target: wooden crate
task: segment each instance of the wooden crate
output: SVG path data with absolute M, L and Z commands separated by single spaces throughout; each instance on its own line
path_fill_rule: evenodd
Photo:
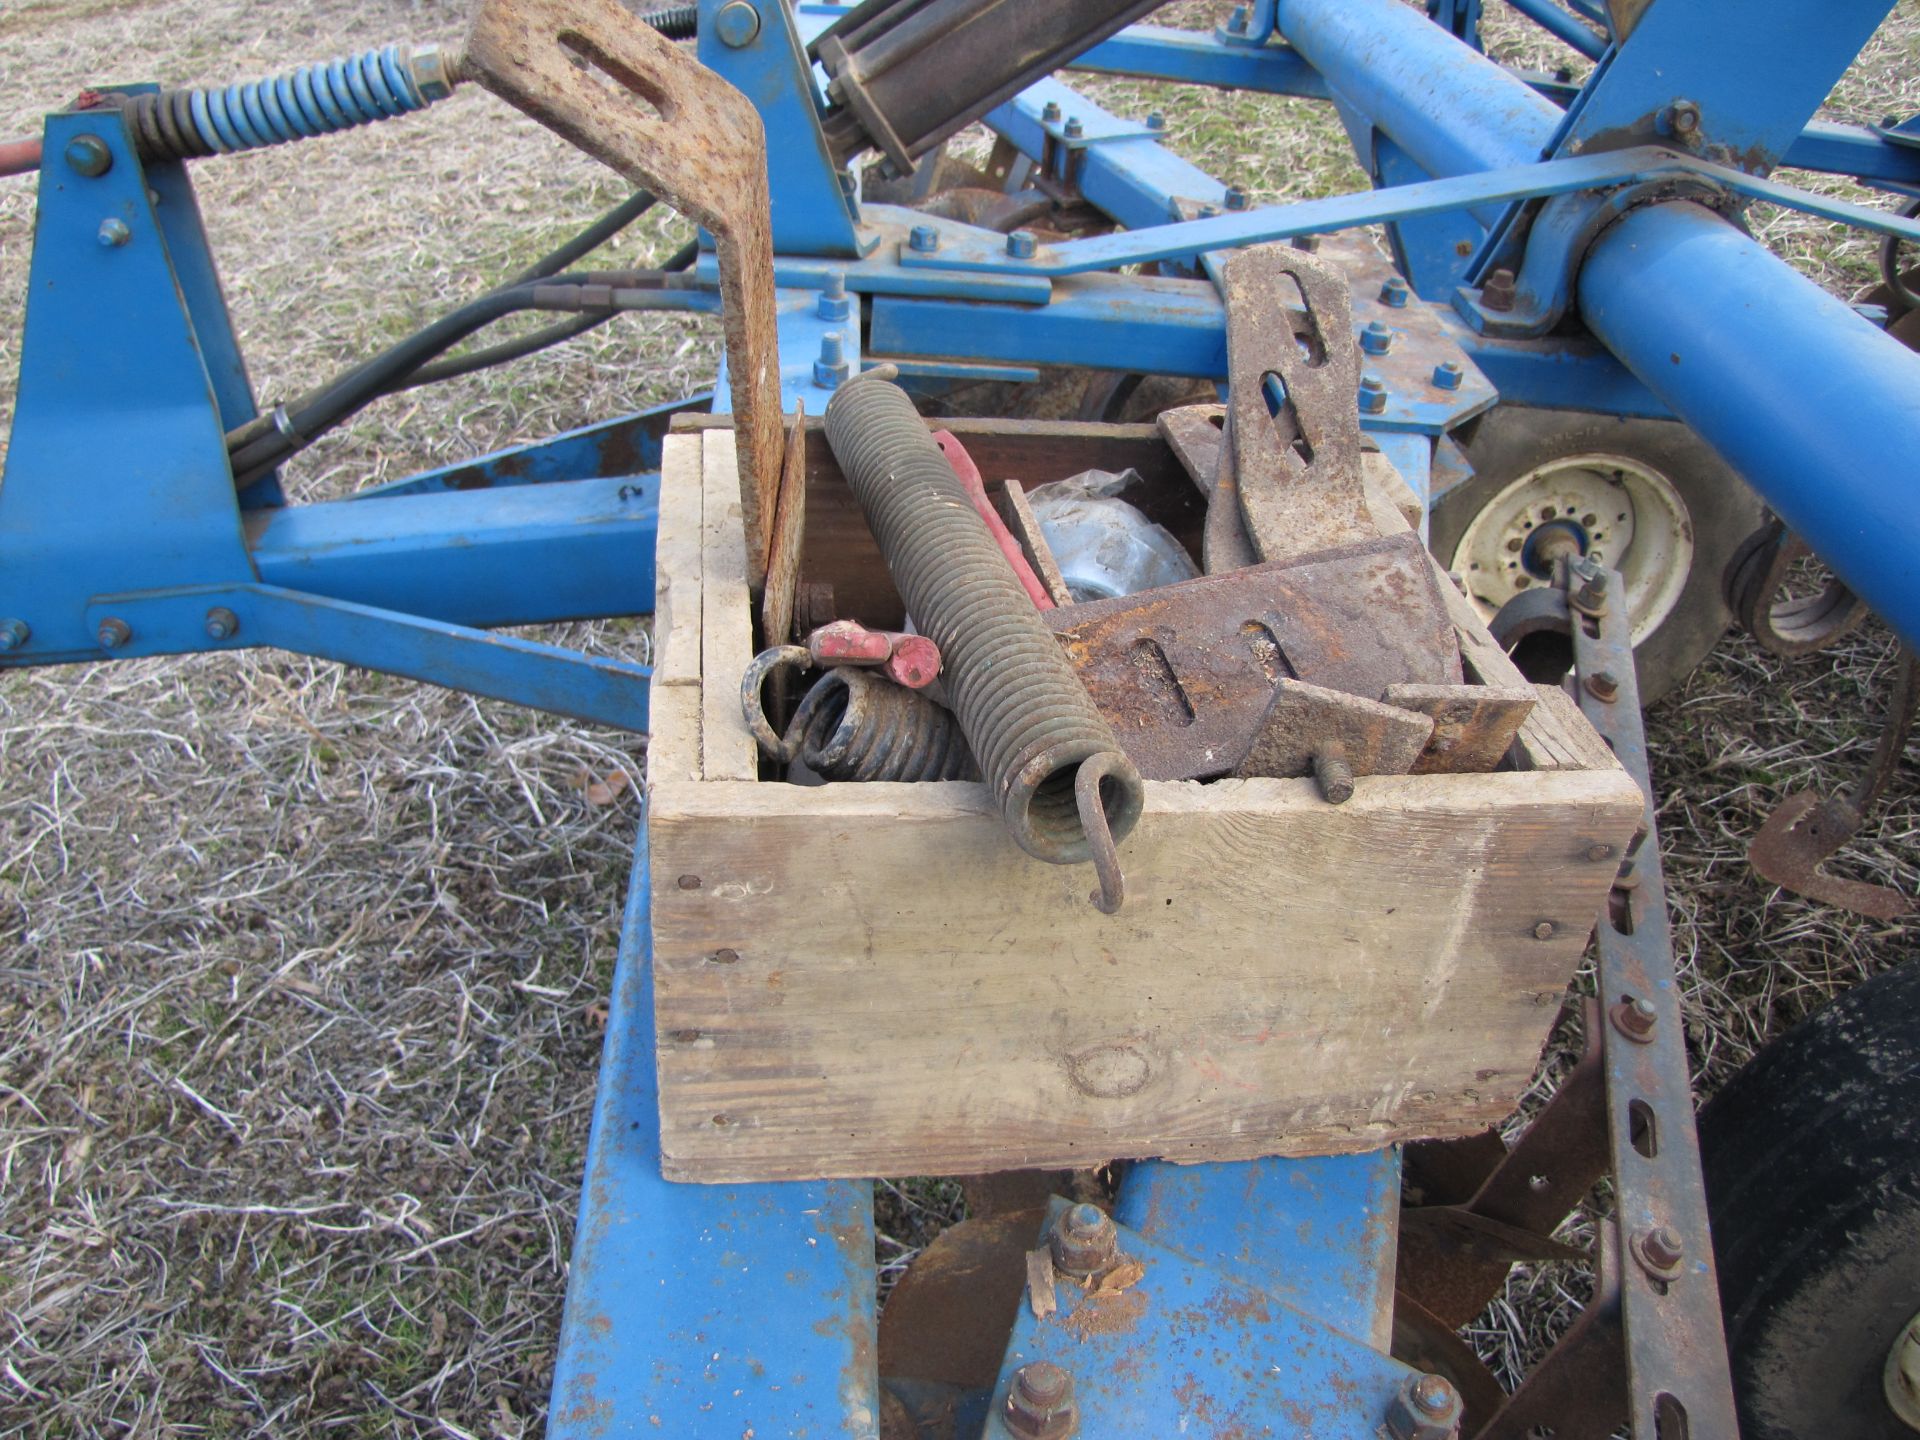
M 1642 804 L 1635 785 L 1562 692 L 1548 687 L 1501 774 L 1362 778 L 1348 804 L 1327 806 L 1307 779 L 1152 783 L 1140 826 L 1122 846 L 1129 900 L 1116 918 L 1091 907 L 1092 869 L 1039 864 L 1016 849 L 978 783 L 792 785 L 763 780 L 738 704 L 740 674 L 754 649 L 732 432 L 709 424 L 668 437 L 661 495 L 657 651 L 647 789 L 663 1169 L 670 1179 L 713 1182 L 1083 1166 L 1129 1156 L 1204 1161 L 1373 1149 L 1406 1137 L 1467 1134 L 1508 1115 L 1529 1080 Z M 1191 534 L 1201 506 L 1153 427 L 950 421 L 987 475 L 1041 483 L 1089 468 L 1138 468 L 1164 500 L 1156 519 Z M 809 435 L 807 576 L 831 578 L 841 611 L 873 624 L 898 621 L 901 602 L 818 428 Z M 1524 683 L 1449 583 L 1471 679 Z

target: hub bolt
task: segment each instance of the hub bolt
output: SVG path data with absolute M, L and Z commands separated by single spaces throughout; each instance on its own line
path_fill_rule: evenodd
M 1006 1428 L 1022 1440 L 1059 1440 L 1073 1431 L 1077 1420 L 1073 1399 L 1073 1380 L 1068 1372 L 1048 1362 L 1036 1361 L 1021 1367 L 1015 1372 L 1004 1410 Z
M 1049 1241 L 1049 1247 L 1054 1267 L 1063 1273 L 1077 1278 L 1100 1273 L 1112 1265 L 1117 1253 L 1117 1229 L 1113 1220 L 1095 1205 L 1082 1202 L 1063 1210 L 1056 1220 Z

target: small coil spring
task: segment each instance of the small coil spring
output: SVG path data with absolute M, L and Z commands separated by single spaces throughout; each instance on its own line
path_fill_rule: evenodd
M 812 660 L 805 647 L 783 646 L 764 651 L 749 664 L 741 684 L 742 712 L 762 751 L 782 764 L 797 761 L 829 781 L 904 782 L 977 779 L 979 775 L 954 715 L 929 699 L 872 671 L 841 666 L 828 670 L 801 700 L 783 738 L 774 733 L 762 709 L 761 690 L 766 678 L 777 669 L 807 670 Z
M 146 159 L 187 159 L 260 148 L 331 133 L 422 109 L 451 90 L 452 84 L 437 46 L 408 50 L 390 46 L 325 63 L 303 66 L 280 75 L 227 87 L 174 90 L 132 97 L 123 108 L 138 151 Z

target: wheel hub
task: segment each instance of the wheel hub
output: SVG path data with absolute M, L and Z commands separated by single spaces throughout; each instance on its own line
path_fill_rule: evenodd
M 1889 1350 L 1883 1377 L 1884 1393 L 1889 1407 L 1900 1421 L 1909 1428 L 1920 1433 L 1920 1314 L 1916 1314 L 1901 1330 Z
M 1693 533 L 1687 510 L 1674 484 L 1651 466 L 1622 456 L 1594 453 L 1561 458 L 1535 468 L 1502 489 L 1470 520 L 1448 564 L 1483 617 L 1489 617 L 1518 592 L 1551 580 L 1553 556 L 1563 552 L 1588 556 L 1621 572 L 1636 644 L 1657 628 L 1679 602 L 1693 558 Z

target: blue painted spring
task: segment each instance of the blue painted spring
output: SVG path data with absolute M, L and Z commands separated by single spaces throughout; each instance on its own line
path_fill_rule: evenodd
M 280 75 L 227 87 L 169 91 L 133 97 L 124 108 L 139 151 L 148 159 L 182 159 L 254 149 L 335 132 L 415 111 L 450 92 L 454 84 L 437 47 L 410 49 L 390 46 L 325 63 L 303 66 Z

